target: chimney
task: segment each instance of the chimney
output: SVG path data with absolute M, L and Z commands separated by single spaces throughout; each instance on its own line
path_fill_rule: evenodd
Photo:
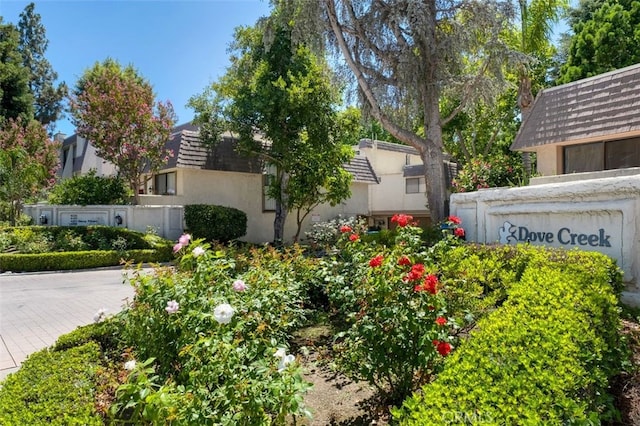
M 66 134 L 62 133 L 63 132 L 59 132 L 54 135 L 54 141 L 61 143 L 63 143 L 66 138 Z

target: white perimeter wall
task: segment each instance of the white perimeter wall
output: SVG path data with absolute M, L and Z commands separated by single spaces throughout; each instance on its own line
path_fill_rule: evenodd
M 263 212 L 261 187 L 262 183 L 262 176 L 258 174 L 232 173 L 192 170 L 179 176 L 178 183 L 188 189 L 188 196 L 181 195 L 173 196 L 140 195 L 140 206 L 62 206 L 41 204 L 24 206 L 24 212 L 33 218 L 36 225 L 40 223 L 40 216 L 47 216 L 47 225 L 90 225 L 94 224 L 116 226 L 115 216 L 119 215 L 124 219 L 121 226 L 144 232 L 151 226 L 163 237 L 174 240 L 178 238 L 185 228 L 184 219 L 184 204 L 210 204 L 237 208 L 247 214 L 247 234 L 239 240 L 257 243 L 273 242 L 274 233 L 273 226 L 275 215 L 273 211 Z M 324 222 L 340 216 L 347 217 L 358 215 L 368 216 L 368 184 L 360 183 L 352 183 L 352 197 L 335 206 L 325 205 L 318 206 L 304 220 L 300 240 L 304 243 L 304 232 L 309 230 L 314 222 Z M 285 242 L 291 242 L 296 230 L 296 211 L 287 217 L 285 232 Z M 183 193 L 179 185 L 178 194 Z

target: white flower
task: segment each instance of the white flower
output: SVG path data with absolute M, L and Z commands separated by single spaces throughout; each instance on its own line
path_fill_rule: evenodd
M 126 362 L 125 362 L 124 366 L 125 370 L 130 371 L 132 371 L 136 366 L 136 362 L 135 360 L 131 360 Z
M 243 280 L 239 279 L 233 282 L 233 290 L 237 292 L 244 292 L 247 288 L 247 286 Z
M 198 257 L 201 255 L 205 253 L 205 249 L 199 246 L 193 249 L 192 253 L 194 257 Z
M 222 324 L 228 324 L 231 320 L 234 314 L 234 310 L 232 306 L 226 303 L 217 306 L 214 310 L 213 314 L 216 321 Z
M 179 309 L 179 305 L 175 300 L 171 300 L 167 302 L 167 305 L 165 309 L 169 315 L 177 312 Z
M 107 310 L 106 308 L 100 308 L 96 313 L 93 318 L 94 322 L 96 323 L 100 322 L 106 318 Z
M 286 349 L 282 348 L 278 348 L 278 349 L 274 355 L 275 357 L 279 357 L 280 359 L 278 366 L 278 371 L 281 372 L 290 364 L 294 361 L 295 361 L 295 356 L 291 354 L 287 355 L 286 353 Z

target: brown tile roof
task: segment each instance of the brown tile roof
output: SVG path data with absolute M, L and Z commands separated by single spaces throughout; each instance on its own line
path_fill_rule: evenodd
M 238 153 L 236 149 L 237 140 L 228 133 L 223 134 L 220 141 L 214 147 L 208 147 L 202 144 L 197 131 L 183 130 L 182 131 L 174 133 L 167 143 L 167 147 L 173 150 L 174 156 L 163 169 L 173 168 L 175 167 L 250 173 L 262 173 L 262 168 L 261 163 L 257 158 L 244 156 Z
M 353 177 L 353 182 L 370 183 L 379 183 L 378 179 L 369 161 L 365 156 L 361 155 L 357 155 L 352 158 L 350 162 L 344 165 L 344 169 L 351 173 Z
M 612 139 L 631 132 L 640 132 L 640 63 L 628 67 L 541 91 L 536 98 L 528 118 L 522 125 L 511 147 L 512 150 L 522 150 L 548 144 L 584 140 L 601 140 Z
M 167 147 L 173 150 L 174 155 L 162 169 L 179 168 L 190 168 L 250 173 L 262 173 L 262 164 L 257 158 L 244 156 L 236 152 L 236 141 L 229 132 L 223 134 L 220 142 L 212 148 L 208 148 L 200 142 L 199 134 L 197 130 L 183 130 L 174 132 L 167 143 Z M 358 155 L 343 167 L 352 174 L 354 182 L 373 183 L 378 183 L 378 179 L 368 159 L 364 156 Z

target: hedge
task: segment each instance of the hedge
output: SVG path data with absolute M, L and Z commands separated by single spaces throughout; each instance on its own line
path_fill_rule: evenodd
M 170 248 L 161 247 L 156 249 L 136 250 L 129 250 L 125 252 L 111 251 L 104 251 L 60 252 L 33 254 L 0 254 L 0 271 L 28 272 L 84 269 L 120 265 L 124 261 L 130 261 L 134 263 L 155 263 L 173 260 L 173 255 Z
M 185 223 L 187 228 L 195 238 L 202 238 L 211 242 L 220 242 L 224 243 L 241 237 L 246 234 L 247 224 L 247 215 L 242 211 L 234 208 L 214 205 L 196 204 L 194 205 L 185 205 Z
M 24 362 L 19 370 L 7 377 L 0 388 L 0 425 L 38 425 L 42 424 L 66 426 L 75 425 L 104 425 L 102 418 L 96 411 L 94 394 L 95 380 L 100 363 L 101 354 L 99 346 L 94 341 L 62 352 L 53 352 L 46 349 L 33 354 Z
M 401 425 L 476 424 L 498 425 L 507 424 L 598 424 L 617 415 L 607 393 L 608 379 L 619 372 L 623 352 L 619 334 L 619 312 L 615 291 L 620 285 L 620 273 L 610 259 L 597 253 L 571 252 L 550 252 L 544 257 L 539 250 L 528 251 L 524 251 L 529 260 L 520 280 L 507 289 L 508 297 L 503 305 L 479 321 L 476 329 L 447 360 L 444 369 L 435 380 L 406 401 L 394 414 Z

